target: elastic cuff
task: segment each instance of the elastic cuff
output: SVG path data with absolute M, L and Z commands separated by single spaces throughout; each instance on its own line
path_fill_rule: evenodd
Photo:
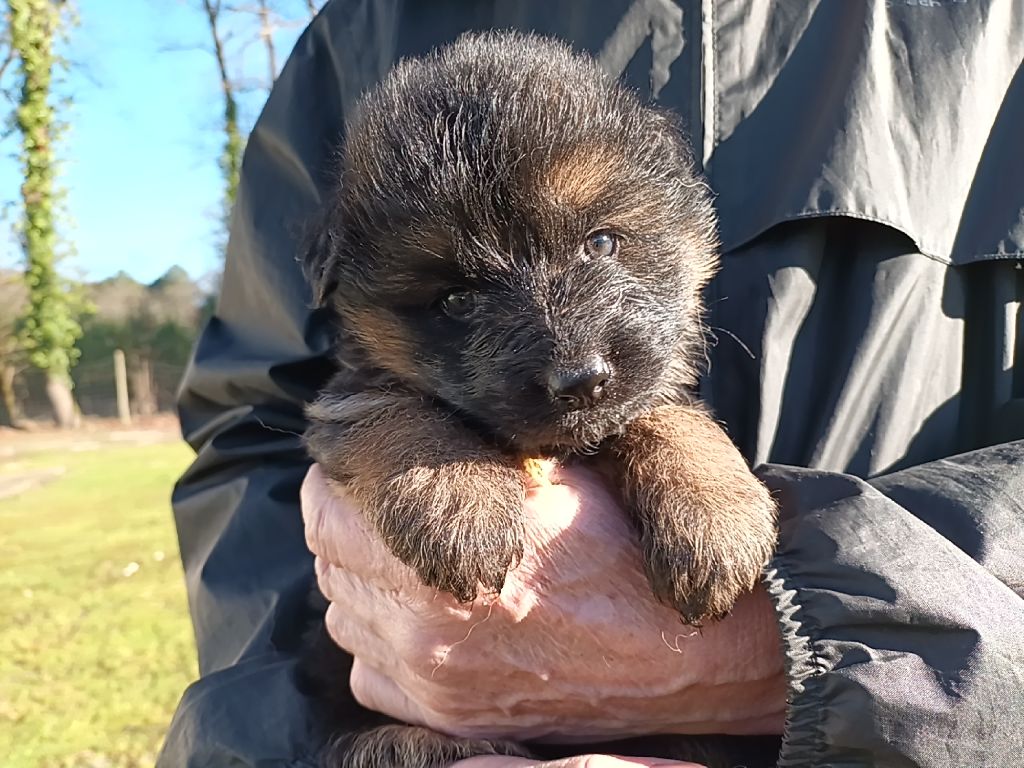
M 778 764 L 779 768 L 805 768 L 818 765 L 825 752 L 822 723 L 825 709 L 821 688 L 822 676 L 829 671 L 829 666 L 815 651 L 817 629 L 801 609 L 796 591 L 784 566 L 773 560 L 765 572 L 764 582 L 775 609 L 779 626 L 787 676 L 787 709 L 782 744 Z

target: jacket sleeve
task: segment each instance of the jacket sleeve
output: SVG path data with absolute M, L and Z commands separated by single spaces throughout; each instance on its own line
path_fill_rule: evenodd
M 759 474 L 779 496 L 781 505 L 780 546 L 766 578 L 780 621 L 789 674 L 789 710 L 779 766 L 1006 766 L 1019 764 L 1024 748 L 1021 714 L 1024 710 L 1024 441 L 1000 445 L 910 468 L 868 481 L 841 474 L 773 465 L 762 466 Z
M 183 694 L 158 762 L 160 768 L 312 765 L 310 754 L 317 737 L 306 702 L 294 685 L 295 656 L 302 634 L 314 617 L 308 602 L 314 583 L 313 560 L 305 545 L 299 502 L 299 487 L 310 462 L 299 441 L 305 426 L 302 408 L 333 372 L 327 354 L 330 338 L 324 319 L 310 310 L 311 296 L 296 259 L 303 225 L 317 209 L 323 178 L 340 136 L 342 111 L 337 62 L 325 32 L 326 19 L 318 19 L 301 37 L 249 139 L 233 216 L 222 288 L 216 313 L 203 331 L 178 397 L 182 429 L 198 456 L 174 489 L 173 504 L 202 676 Z

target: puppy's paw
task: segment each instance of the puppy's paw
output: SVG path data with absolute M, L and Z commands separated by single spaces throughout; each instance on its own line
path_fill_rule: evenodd
M 528 758 L 532 756 L 524 748 L 512 742 L 454 738 L 420 727 L 390 725 L 355 734 L 342 736 L 334 740 L 322 754 L 321 768 L 448 768 L 454 762 L 476 756 L 504 755 Z
M 305 439 L 310 451 L 331 478 L 344 483 L 393 554 L 416 571 L 424 584 L 446 591 L 465 603 L 476 598 L 479 585 L 500 592 L 508 569 L 523 553 L 523 509 L 526 477 L 520 465 L 469 431 L 450 415 L 430 405 L 423 397 L 397 387 L 346 394 L 339 380 L 308 408 L 310 426 Z
M 707 621 L 720 619 L 727 614 L 740 596 L 752 590 L 757 583 L 775 547 L 775 504 L 765 488 L 751 474 L 748 487 L 737 490 L 732 499 L 725 500 L 717 493 L 704 500 L 691 488 L 677 495 L 669 489 L 653 498 L 649 497 L 646 503 L 661 505 L 660 509 L 637 510 L 639 514 L 657 523 L 648 527 L 642 538 L 645 568 L 654 593 L 663 602 L 677 610 L 685 623 L 697 626 Z M 680 509 L 680 499 L 687 506 Z
M 639 529 L 647 573 L 657 598 L 678 610 L 685 622 L 695 624 L 725 616 L 740 595 L 754 587 L 773 551 L 776 539 L 776 506 L 767 489 L 753 475 L 723 429 L 703 411 L 685 406 L 665 406 L 637 420 L 609 447 L 622 478 L 626 501 L 632 510 Z
M 469 602 L 477 597 L 479 586 L 500 594 L 509 568 L 522 557 L 523 549 L 523 507 L 525 500 L 524 476 L 516 468 L 501 461 L 481 461 L 426 469 L 417 467 L 388 482 L 375 501 L 373 513 L 383 538 L 396 556 L 415 570 L 424 584 L 448 592 L 462 602 Z

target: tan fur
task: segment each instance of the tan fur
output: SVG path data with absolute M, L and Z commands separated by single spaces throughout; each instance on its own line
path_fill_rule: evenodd
M 601 195 L 608 191 L 608 181 L 623 165 L 621 157 L 611 149 L 599 146 L 583 147 L 554 161 L 541 176 L 538 183 L 544 196 L 554 201 L 576 209 L 582 209 L 592 204 Z
M 726 615 L 740 595 L 754 587 L 775 546 L 776 504 L 766 489 L 752 474 L 721 426 L 700 408 L 669 404 L 633 421 L 623 435 L 609 443 L 609 466 L 619 480 L 627 505 L 639 527 L 646 569 L 656 597 L 678 610 L 686 622 L 696 624 Z
M 414 349 L 400 322 L 387 309 L 376 309 L 370 310 L 346 308 L 343 314 L 345 327 L 366 350 L 368 355 L 374 364 L 382 369 L 392 371 L 399 375 L 413 376 L 415 369 L 411 364 L 413 357 Z

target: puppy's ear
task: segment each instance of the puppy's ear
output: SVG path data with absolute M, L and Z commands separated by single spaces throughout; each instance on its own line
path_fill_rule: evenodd
M 300 258 L 304 274 L 311 288 L 315 308 L 324 306 L 328 298 L 338 285 L 337 269 L 339 260 L 339 242 L 331 222 L 331 216 L 325 212 L 312 221 L 308 227 L 302 241 Z

